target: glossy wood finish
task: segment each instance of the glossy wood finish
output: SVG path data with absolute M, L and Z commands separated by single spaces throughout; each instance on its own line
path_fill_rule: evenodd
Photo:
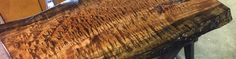
M 86 58 L 90 59 L 105 58 L 115 58 L 119 59 L 128 58 L 150 58 L 158 56 L 165 54 L 165 50 L 170 42 L 185 40 L 180 38 L 187 38 L 185 37 L 199 36 L 211 30 L 218 28 L 231 21 L 231 17 L 229 9 L 222 4 L 215 0 L 176 0 L 172 1 L 166 0 L 81 0 L 80 4 L 74 5 L 70 5 L 70 8 L 59 8 L 66 6 L 60 5 L 53 9 L 46 11 L 45 12 L 27 19 L 23 19 L 23 21 L 18 21 L 6 24 L 0 26 L 0 38 L 10 53 L 13 59 L 18 58 L 22 58 L 27 59 L 31 58 L 60 59 L 82 59 Z

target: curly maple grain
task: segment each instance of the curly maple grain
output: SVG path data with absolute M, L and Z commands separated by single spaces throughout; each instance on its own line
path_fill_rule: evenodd
M 152 48 L 158 47 L 168 42 L 173 41 L 182 36 L 190 36 L 196 33 L 204 32 L 203 28 L 206 28 L 207 24 L 210 24 L 213 19 L 209 17 L 213 17 L 220 16 L 215 20 L 218 22 L 215 27 L 220 27 L 227 23 L 231 20 L 230 14 L 228 8 L 223 5 L 215 0 L 81 0 L 80 4 L 77 5 L 69 9 L 65 9 L 65 11 L 58 12 L 54 14 L 50 15 L 50 12 L 61 10 L 56 8 L 49 11 L 47 15 L 52 16 L 47 18 L 40 16 L 45 14 L 40 14 L 33 18 L 27 22 L 15 22 L 13 26 L 10 25 L 3 28 L 5 29 L 0 34 L 0 38 L 10 53 L 13 59 L 29 59 L 33 58 L 38 59 L 80 59 L 115 58 L 120 59 L 137 57 L 137 55 L 148 55 L 152 53 L 144 53 L 152 50 Z M 33 20 L 37 19 L 37 21 Z

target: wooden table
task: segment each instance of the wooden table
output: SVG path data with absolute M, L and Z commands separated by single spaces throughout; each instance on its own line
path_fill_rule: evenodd
M 146 58 L 171 59 L 175 57 L 179 50 L 184 46 L 187 59 L 193 59 L 193 44 L 199 36 L 212 30 L 220 27 L 230 22 L 232 18 L 230 13 L 230 9 L 225 6 L 219 2 L 215 0 L 82 0 L 77 4 L 62 4 L 58 6 L 31 17 L 2 25 L 0 25 L 0 38 L 9 53 L 11 58 L 16 59 L 18 58 L 23 59 L 39 58 L 46 59 L 99 59 L 110 59 L 117 58 L 115 59 L 134 58 L 141 59 Z

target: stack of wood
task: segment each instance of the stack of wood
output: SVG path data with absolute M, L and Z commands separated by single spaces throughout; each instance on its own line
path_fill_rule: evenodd
M 160 56 L 165 53 L 158 54 L 162 50 L 167 47 L 162 45 L 167 45 L 171 42 L 185 40 L 192 40 L 185 38 L 192 37 L 197 37 L 209 31 L 220 27 L 231 21 L 230 9 L 219 2 L 215 0 L 81 0 L 79 4 L 73 5 L 61 5 L 39 14 L 26 19 L 22 19 L 21 21 L 17 21 L 6 24 L 0 26 L 0 40 L 4 43 L 12 58 L 15 59 L 19 58 L 22 59 L 40 58 L 47 59 L 80 59 L 115 58 L 119 59 L 128 58 L 150 58 Z

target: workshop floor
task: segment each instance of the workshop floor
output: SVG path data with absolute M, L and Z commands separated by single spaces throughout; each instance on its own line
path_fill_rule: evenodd
M 200 37 L 198 42 L 196 42 L 195 47 L 195 59 L 236 59 L 236 0 L 218 0 L 227 6 L 231 8 L 232 15 L 233 17 L 233 21 L 226 25 L 221 28 L 217 29 L 206 34 Z M 182 59 L 184 59 L 183 50 L 182 50 L 180 54 L 181 58 Z

